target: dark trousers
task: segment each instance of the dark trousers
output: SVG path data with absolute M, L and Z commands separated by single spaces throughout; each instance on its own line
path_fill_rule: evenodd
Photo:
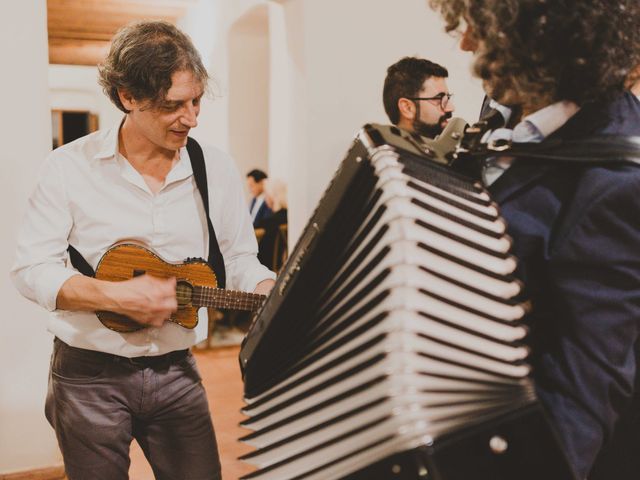
M 221 478 L 217 447 L 206 395 L 192 355 L 187 351 L 179 351 L 158 357 L 143 357 L 132 359 L 72 347 L 55 338 L 45 411 L 48 420 L 54 428 L 63 457 L 68 478 L 72 480 L 113 480 L 128 479 L 130 445 L 134 437 L 138 441 L 158 480 L 217 480 Z

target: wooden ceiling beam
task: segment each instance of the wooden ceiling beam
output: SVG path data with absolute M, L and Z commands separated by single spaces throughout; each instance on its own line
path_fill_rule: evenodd
M 126 12 L 134 12 L 137 14 L 156 11 L 183 11 L 197 3 L 195 0 L 47 0 L 48 10 L 73 11 L 79 10 L 100 11 L 109 13 Z
M 72 42 L 68 41 L 54 39 L 49 41 L 49 64 L 56 64 L 79 65 L 88 65 L 95 66 L 102 62 L 108 53 L 110 46 L 110 41 L 90 40 L 77 40 Z
M 140 9 L 122 8 L 114 9 L 102 7 L 91 8 L 83 6 L 71 9 L 63 8 L 48 8 L 48 24 L 57 27 L 69 25 L 74 26 L 92 24 L 111 24 L 125 22 L 129 19 L 151 18 L 178 17 L 184 15 L 186 9 L 178 8 L 148 8 Z
M 108 44 L 117 30 L 128 23 L 140 20 L 165 20 L 175 24 L 185 14 L 188 7 L 194 4 L 196 0 L 47 0 L 48 15 L 49 57 L 50 63 L 89 65 L 94 65 L 100 61 L 108 51 Z

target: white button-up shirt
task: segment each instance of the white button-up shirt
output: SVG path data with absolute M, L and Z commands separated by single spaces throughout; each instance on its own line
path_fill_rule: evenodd
M 186 147 L 181 149 L 179 160 L 169 173 L 161 190 L 154 195 L 142 177 L 118 151 L 118 125 L 111 129 L 98 131 L 53 151 L 44 162 L 36 187 L 30 198 L 24 222 L 19 235 L 16 259 L 11 274 L 14 283 L 22 294 L 52 312 L 48 326 L 49 331 L 69 345 L 130 357 L 161 354 L 190 347 L 208 336 L 206 308 L 200 308 L 198 326 L 191 331 L 168 321 L 160 328 L 149 328 L 126 334 L 115 332 L 103 326 L 93 312 L 73 312 L 56 310 L 57 295 L 65 281 L 78 273 L 68 262 L 67 245 L 72 244 L 95 270 L 102 255 L 113 245 L 126 240 L 146 245 L 168 262 L 181 262 L 188 257 L 208 258 L 208 232 L 203 203 L 196 185 Z M 257 244 L 242 190 L 242 180 L 232 159 L 220 150 L 203 145 L 207 174 L 211 220 L 225 261 L 227 288 L 252 292 L 260 280 L 274 279 L 275 275 L 257 261 Z
M 253 202 L 253 204 L 250 209 L 250 215 L 252 222 L 255 221 L 256 216 L 259 210 L 264 203 L 265 201 L 265 194 L 261 194 L 256 197 L 255 198 L 255 202 Z

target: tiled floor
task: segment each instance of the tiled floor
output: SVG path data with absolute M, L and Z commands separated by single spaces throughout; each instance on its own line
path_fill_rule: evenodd
M 242 382 L 238 362 L 239 347 L 226 347 L 216 349 L 195 351 L 196 358 L 206 391 L 207 391 L 221 457 L 223 480 L 236 480 L 242 475 L 252 471 L 250 467 L 237 460 L 238 457 L 252 449 L 241 444 L 236 440 L 248 432 L 240 428 L 238 424 L 243 418 L 240 412 L 242 405 Z M 130 480 L 154 480 L 151 469 L 143 455 L 139 445 L 133 444 L 131 454 L 132 462 L 130 470 Z

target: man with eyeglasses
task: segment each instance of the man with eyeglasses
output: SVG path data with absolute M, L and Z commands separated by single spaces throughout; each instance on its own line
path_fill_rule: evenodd
M 445 80 L 448 76 L 447 69 L 428 60 L 414 57 L 405 57 L 388 68 L 383 91 L 383 101 L 386 113 L 393 124 L 403 129 L 432 139 L 441 133 L 451 117 L 455 108 Z

